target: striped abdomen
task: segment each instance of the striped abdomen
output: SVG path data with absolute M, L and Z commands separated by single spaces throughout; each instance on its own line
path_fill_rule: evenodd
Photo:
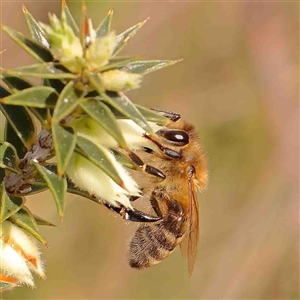
M 158 263 L 170 255 L 174 249 L 181 241 L 187 229 L 187 221 L 182 208 L 179 202 L 164 199 L 163 204 L 160 202 L 159 207 L 162 212 L 163 219 L 157 223 L 145 224 L 140 225 L 135 234 L 130 244 L 129 253 L 129 263 L 131 267 L 140 269 L 149 267 Z

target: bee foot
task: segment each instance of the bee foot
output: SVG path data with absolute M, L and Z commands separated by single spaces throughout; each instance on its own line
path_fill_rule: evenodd
M 122 205 L 119 207 L 112 206 L 111 204 L 105 203 L 103 204 L 109 209 L 120 215 L 123 219 L 128 220 L 134 222 L 141 222 L 143 223 L 156 222 L 162 219 L 161 217 L 155 216 L 150 215 L 138 210 L 133 210 L 126 208 L 123 206 Z

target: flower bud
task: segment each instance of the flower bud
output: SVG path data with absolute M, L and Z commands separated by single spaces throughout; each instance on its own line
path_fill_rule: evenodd
M 0 227 L 0 250 L 1 254 L 0 277 L 1 281 L 6 282 L 13 283 L 17 285 L 25 284 L 31 287 L 34 287 L 34 283 L 32 273 L 33 272 L 45 279 L 45 275 L 39 251 L 35 239 L 24 231 L 23 229 L 9 221 L 4 221 Z
M 88 68 L 91 72 L 95 71 L 101 67 L 102 66 L 107 64 L 113 53 L 113 51 L 115 47 L 117 39 L 115 32 L 111 32 L 106 35 L 102 37 L 98 38 L 91 42 L 90 46 L 86 49 L 85 57 Z
M 121 187 L 114 181 L 102 170 L 97 166 L 81 155 L 77 153 L 73 154 L 66 170 L 68 176 L 78 187 L 103 200 L 113 205 L 118 207 L 119 203 L 127 207 L 132 208 L 129 199 L 127 195 L 139 196 L 140 192 L 135 181 L 130 176 L 125 170 L 120 163 L 117 162 L 113 155 L 106 150 L 111 162 L 114 166 L 122 180 L 125 188 Z
M 139 88 L 142 79 L 142 75 L 138 74 L 131 73 L 126 71 L 115 69 L 111 70 L 101 73 L 101 78 L 103 85 L 105 89 L 110 91 L 121 92 L 126 90 L 130 90 Z
M 52 25 L 48 25 L 41 23 L 40 24 L 45 33 L 47 39 L 50 45 L 50 49 L 55 59 L 56 59 L 65 67 L 72 72 L 76 73 L 82 70 L 83 63 L 83 51 L 82 46 L 78 37 L 74 33 L 71 27 L 67 24 L 65 13 L 63 13 L 60 21 L 56 15 L 49 14 L 50 24 Z

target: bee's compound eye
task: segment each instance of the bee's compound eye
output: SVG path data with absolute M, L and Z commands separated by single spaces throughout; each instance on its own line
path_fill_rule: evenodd
M 181 145 L 187 145 L 189 142 L 189 136 L 187 133 L 187 132 L 180 130 L 164 130 L 161 135 L 168 140 L 172 142 L 177 143 Z

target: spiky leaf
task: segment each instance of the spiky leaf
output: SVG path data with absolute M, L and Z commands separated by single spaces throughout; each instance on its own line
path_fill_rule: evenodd
M 79 29 L 69 9 L 67 5 L 65 0 L 63 0 L 62 3 L 62 16 L 64 13 L 66 20 L 67 24 L 70 26 L 75 34 L 78 35 L 79 31 Z
M 26 153 L 27 153 L 27 149 L 24 145 L 23 141 L 17 134 L 11 125 L 7 122 L 5 122 L 5 128 L 4 137 L 5 141 L 6 141 L 13 145 L 17 151 L 18 157 L 23 158 Z
M 130 99 L 123 94 L 124 93 L 119 93 L 119 94 L 111 92 L 112 93 L 102 93 L 101 96 L 106 103 L 113 107 L 125 116 L 132 120 L 147 132 L 152 134 L 152 130 L 143 116 L 140 112 L 130 100 Z
M 109 108 L 103 103 L 102 102 L 91 99 L 86 99 L 85 101 L 81 103 L 81 106 L 87 114 L 91 117 L 101 126 L 113 137 L 114 137 L 120 146 L 124 148 L 127 148 L 126 142 L 119 127 L 113 114 Z
M 11 171 L 16 173 L 20 173 L 21 171 L 18 166 L 20 161 L 17 154 L 16 150 L 12 145 L 7 142 L 1 142 L 0 140 L 0 168 L 5 168 Z
M 137 60 L 139 58 L 137 57 L 116 57 L 109 60 L 108 64 L 104 65 L 104 66 L 99 68 L 99 72 L 101 72 L 117 68 L 121 68 L 127 65 L 127 64 Z
M 149 61 L 139 61 L 133 62 L 128 64 L 124 67 L 121 69 L 129 72 L 138 74 L 145 75 L 163 68 L 174 65 L 176 63 L 180 61 L 160 60 L 151 60 Z
M 56 226 L 52 223 L 36 215 L 33 215 L 34 218 L 37 224 L 37 225 L 50 226 L 54 227 Z
M 3 181 L 0 187 L 0 223 L 1 223 L 20 210 L 26 200 L 23 197 L 11 196 L 8 195 L 5 189 L 5 184 Z
M 23 5 L 22 9 L 30 32 L 32 38 L 36 41 L 40 43 L 49 49 L 50 47 L 50 46 L 46 38 L 42 29 L 39 24 L 33 17 L 29 12 L 24 5 Z
M 2 29 L 20 46 L 30 55 L 36 60 L 40 62 L 50 62 L 54 59 L 50 51 L 39 43 L 27 38 L 21 33 L 14 30 L 4 25 L 1 25 Z
M 78 77 L 74 74 L 70 73 L 66 70 L 62 69 L 60 65 L 56 63 L 49 62 L 47 63 L 43 63 L 35 64 L 27 66 L 23 66 L 18 68 L 10 69 L 4 72 L 9 73 L 7 74 L 13 76 L 34 77 L 52 79 L 74 79 Z
M 14 137 L 10 135 L 10 129 L 13 129 L 18 137 L 26 148 L 28 151 L 31 147 L 35 141 L 36 137 L 36 128 L 34 122 L 32 118 L 25 108 L 21 106 L 15 106 L 0 104 L 0 109 L 3 113 L 6 119 L 9 124 L 8 130 L 6 134 L 7 141 L 14 145 L 17 150 L 18 150 L 19 143 L 15 144 L 16 143 L 11 142 Z M 0 99 L 0 101 L 16 95 L 16 94 Z
M 21 77 L 14 76 L 6 72 L 2 69 L 0 67 L 0 78 L 7 84 L 10 89 L 10 90 L 14 90 L 18 91 L 19 90 L 23 90 L 32 87 L 32 85 L 30 82 L 20 78 Z
M 99 25 L 96 30 L 96 37 L 99 38 L 104 36 L 110 32 L 111 24 L 113 15 L 113 11 L 111 8 L 106 16 Z
M 126 45 L 130 38 L 132 38 L 145 23 L 146 23 L 147 19 L 143 21 L 142 21 L 126 30 L 117 36 L 117 41 L 113 54 L 113 56 L 116 56 Z
M 65 87 L 61 93 L 60 94 L 58 99 L 53 113 L 53 117 L 52 121 L 53 123 L 57 123 L 67 116 L 77 107 L 78 103 L 78 101 L 81 95 L 78 91 L 74 90 L 74 84 L 71 80 Z
M 118 185 L 123 186 L 123 182 L 118 172 L 112 163 L 110 158 L 107 153 L 107 149 L 103 148 L 99 145 L 96 145 L 92 142 L 82 137 L 78 137 L 77 140 L 77 144 L 82 151 L 80 151 L 80 154 L 86 157 L 86 158 L 97 166 L 105 172 L 109 177 L 115 181 Z
M 1 99 L 0 102 L 11 105 L 18 105 L 34 107 L 43 108 L 52 108 L 54 107 L 58 97 L 57 92 L 53 88 L 44 86 L 38 86 L 36 87 L 32 87 L 6 97 Z
M 75 148 L 76 142 L 76 134 L 74 134 L 74 130 L 70 127 L 62 126 L 58 124 L 54 124 L 52 128 L 53 141 L 57 159 L 57 168 L 59 176 L 63 175 L 66 167 Z
M 32 162 L 33 166 L 34 165 L 38 172 L 45 181 L 53 196 L 55 200 L 57 208 L 59 215 L 62 219 L 63 216 L 64 210 L 64 203 L 66 190 L 67 186 L 66 179 L 63 177 L 59 177 L 56 172 L 55 172 L 46 166 L 43 166 L 38 163 Z
M 46 246 L 47 246 L 47 244 L 45 240 L 41 235 L 39 232 L 36 221 L 35 221 L 34 217 L 30 211 L 27 207 L 23 206 L 22 208 L 9 218 L 10 221 L 15 224 L 22 228 Z

